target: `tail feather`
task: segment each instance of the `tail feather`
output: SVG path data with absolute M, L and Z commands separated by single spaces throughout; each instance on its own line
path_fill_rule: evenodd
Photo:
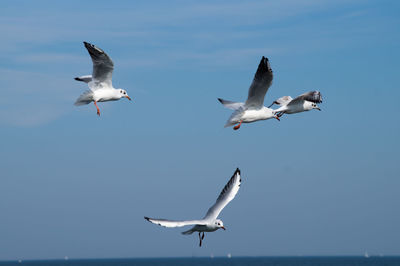
M 194 232 L 193 229 L 192 227 L 192 229 L 182 232 L 183 235 L 189 235 L 193 233 Z
M 75 106 L 79 106 L 88 104 L 93 101 L 93 92 L 91 90 L 87 90 L 82 94 L 80 95 L 74 104 Z
M 224 126 L 224 128 L 229 127 L 238 123 L 239 122 L 235 122 L 228 120 Z
M 239 123 L 242 117 L 243 113 L 245 110 L 245 108 L 244 107 L 240 107 L 234 111 L 229 118 L 224 126 L 225 128 L 236 124 Z

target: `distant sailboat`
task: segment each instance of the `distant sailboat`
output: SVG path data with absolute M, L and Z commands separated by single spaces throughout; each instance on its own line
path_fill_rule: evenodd
M 367 251 L 365 251 L 364 257 L 367 258 L 369 258 L 369 255 Z

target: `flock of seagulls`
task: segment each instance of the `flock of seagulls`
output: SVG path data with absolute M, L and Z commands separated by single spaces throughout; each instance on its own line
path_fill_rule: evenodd
M 292 114 L 307 111 L 314 109 L 321 111 L 317 104 L 322 103 L 322 97 L 320 91 L 313 91 L 307 92 L 293 99 L 289 96 L 284 96 L 272 102 L 270 106 L 264 107 L 264 99 L 266 94 L 272 83 L 273 77 L 273 73 L 268 58 L 263 56 L 260 62 L 248 92 L 248 96 L 246 102 L 235 102 L 217 98 L 223 106 L 234 111 L 226 123 L 225 127 L 234 126 L 233 129 L 237 130 L 241 127 L 242 123 L 249 123 L 274 118 L 280 121 L 280 117 L 285 114 Z M 117 89 L 112 86 L 112 73 L 114 68 L 114 64 L 110 57 L 101 49 L 90 43 L 84 42 L 84 45 L 92 59 L 93 65 L 92 75 L 87 75 L 76 77 L 75 80 L 88 84 L 89 90 L 85 91 L 75 102 L 76 106 L 85 105 L 93 102 L 100 117 L 100 111 L 97 102 L 115 101 L 125 98 L 131 100 L 126 91 L 122 89 Z M 205 232 L 213 232 L 219 229 L 226 230 L 222 221 L 218 217 L 221 212 L 231 200 L 232 201 L 238 192 L 241 184 L 241 171 L 237 168 L 233 175 L 223 189 L 213 206 L 210 207 L 203 219 L 194 220 L 177 220 L 159 219 L 144 217 L 148 222 L 166 227 L 174 227 L 193 226 L 188 230 L 181 233 L 187 236 L 198 231 L 199 242 L 199 246 L 202 246 L 202 242 L 205 236 Z M 272 109 L 272 105 L 278 105 L 278 109 Z
M 303 94 L 293 99 L 289 96 L 284 96 L 273 102 L 270 106 L 266 107 L 263 105 L 265 96 L 272 83 L 273 77 L 273 72 L 270 66 L 268 58 L 263 56 L 259 65 L 252 83 L 250 86 L 248 93 L 248 97 L 245 103 L 241 102 L 235 102 L 224 100 L 218 97 L 218 99 L 226 108 L 233 109 L 234 111 L 224 126 L 227 127 L 234 125 L 233 129 L 238 130 L 243 123 L 249 123 L 274 118 L 280 121 L 280 117 L 284 114 L 290 114 L 308 111 L 314 109 L 321 110 L 316 103 L 322 103 L 322 97 L 319 91 L 311 91 Z M 270 108 L 275 104 L 281 106 L 281 107 L 275 110 Z

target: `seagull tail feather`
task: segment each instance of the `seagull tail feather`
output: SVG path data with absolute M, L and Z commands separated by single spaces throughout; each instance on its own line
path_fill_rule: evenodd
M 183 235 L 189 235 L 193 233 L 195 231 L 192 230 L 193 228 L 192 229 L 182 232 Z
M 89 104 L 92 100 L 93 102 L 93 92 L 90 90 L 88 90 L 84 92 L 84 93 L 80 95 L 74 104 L 75 106 L 79 106 Z

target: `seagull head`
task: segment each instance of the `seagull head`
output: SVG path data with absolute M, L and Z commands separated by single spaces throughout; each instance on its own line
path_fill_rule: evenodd
M 320 107 L 315 103 L 312 103 L 312 109 L 316 109 L 320 111 L 321 111 Z
M 216 219 L 214 223 L 216 227 L 221 228 L 224 230 L 226 230 L 226 229 L 223 224 L 222 220 L 218 219 Z
M 122 97 L 129 99 L 127 100 L 131 100 L 131 99 L 128 95 L 126 91 L 122 89 L 118 89 L 118 91 L 120 98 L 124 98 Z

